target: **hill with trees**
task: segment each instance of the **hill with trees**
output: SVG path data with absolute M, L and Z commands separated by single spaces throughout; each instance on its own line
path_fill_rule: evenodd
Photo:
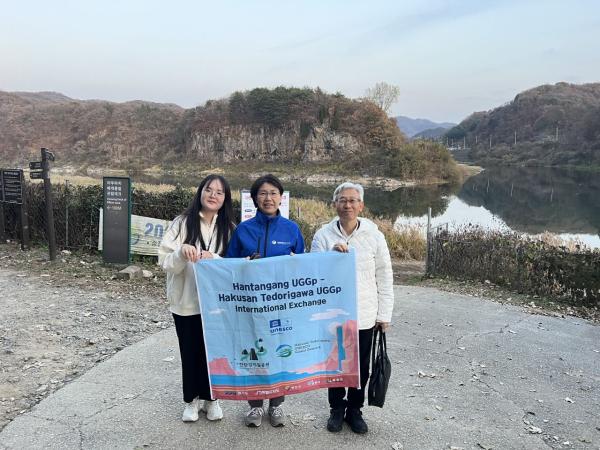
M 465 144 L 470 150 L 468 159 L 483 165 L 499 163 L 529 165 L 558 166 L 591 166 L 600 167 L 600 83 L 594 83 L 577 85 L 562 82 L 554 85 L 544 85 L 520 93 L 510 102 L 490 111 L 474 113 L 446 133 L 447 138 L 459 145 Z
M 214 166 L 223 164 L 274 163 L 294 164 L 298 167 L 325 165 L 342 172 L 396 177 L 402 179 L 453 180 L 457 175 L 456 165 L 445 148 L 432 142 L 410 143 L 384 111 L 371 101 L 349 99 L 340 94 L 330 95 L 318 89 L 278 87 L 274 89 L 257 88 L 249 91 L 234 93 L 227 98 L 207 101 L 205 105 L 187 110 L 171 104 L 159 104 L 140 101 L 117 103 L 96 100 L 84 101 L 71 99 L 57 93 L 0 93 L 0 155 L 3 161 L 22 165 L 39 156 L 39 147 L 51 148 L 63 164 L 82 164 L 120 168 L 142 168 L 154 165 L 175 168 L 191 163 Z

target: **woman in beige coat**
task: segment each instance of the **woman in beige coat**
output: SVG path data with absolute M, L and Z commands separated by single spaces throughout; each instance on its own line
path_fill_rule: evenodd
M 201 259 L 220 258 L 227 249 L 230 237 L 234 229 L 231 190 L 226 180 L 221 175 L 209 175 L 201 182 L 193 199 L 187 209 L 171 223 L 164 236 L 159 249 L 159 263 L 167 274 L 167 294 L 178 337 L 182 366 L 183 397 L 186 404 L 182 417 L 183 422 L 198 421 L 200 411 L 206 412 L 207 420 L 219 420 L 224 416 L 217 400 L 211 399 L 207 362 L 201 317 L 193 264 Z M 203 405 L 199 404 L 204 399 Z

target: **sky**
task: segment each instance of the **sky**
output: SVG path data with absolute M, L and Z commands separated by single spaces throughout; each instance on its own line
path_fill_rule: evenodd
M 600 1 L 594 0 L 445 0 L 412 0 L 228 1 L 142 0 L 28 1 L 0 0 L 0 91 L 56 91 L 76 99 L 100 99 L 119 102 L 137 99 L 193 107 L 212 99 L 226 97 L 236 90 L 278 86 L 319 87 L 329 93 L 340 92 L 350 98 L 358 98 L 379 81 L 399 86 L 401 95 L 389 114 L 441 121 L 459 122 L 473 112 L 492 109 L 513 99 L 518 92 L 543 84 L 565 81 L 572 83 L 600 82 Z

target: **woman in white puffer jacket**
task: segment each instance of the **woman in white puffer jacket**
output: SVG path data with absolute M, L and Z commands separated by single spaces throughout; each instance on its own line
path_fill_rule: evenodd
M 362 416 L 361 409 L 364 405 L 365 389 L 369 375 L 369 367 L 373 332 L 376 326 L 385 331 L 390 324 L 394 302 L 393 279 L 389 250 L 383 234 L 373 222 L 358 216 L 364 208 L 364 191 L 361 185 L 347 182 L 337 187 L 334 193 L 333 200 L 338 216 L 316 232 L 312 242 L 311 252 L 328 251 L 334 250 L 348 253 L 350 247 L 356 252 L 356 267 L 359 337 L 359 349 L 361 389 L 349 388 L 336 388 L 328 389 L 328 395 L 331 412 L 326 428 L 332 432 L 341 431 L 344 419 L 355 433 L 365 433 L 369 430 Z

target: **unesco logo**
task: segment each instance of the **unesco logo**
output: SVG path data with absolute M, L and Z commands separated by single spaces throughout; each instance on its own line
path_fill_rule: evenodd
M 275 319 L 269 321 L 270 333 L 273 334 L 277 334 L 293 330 L 292 322 L 291 319 Z

